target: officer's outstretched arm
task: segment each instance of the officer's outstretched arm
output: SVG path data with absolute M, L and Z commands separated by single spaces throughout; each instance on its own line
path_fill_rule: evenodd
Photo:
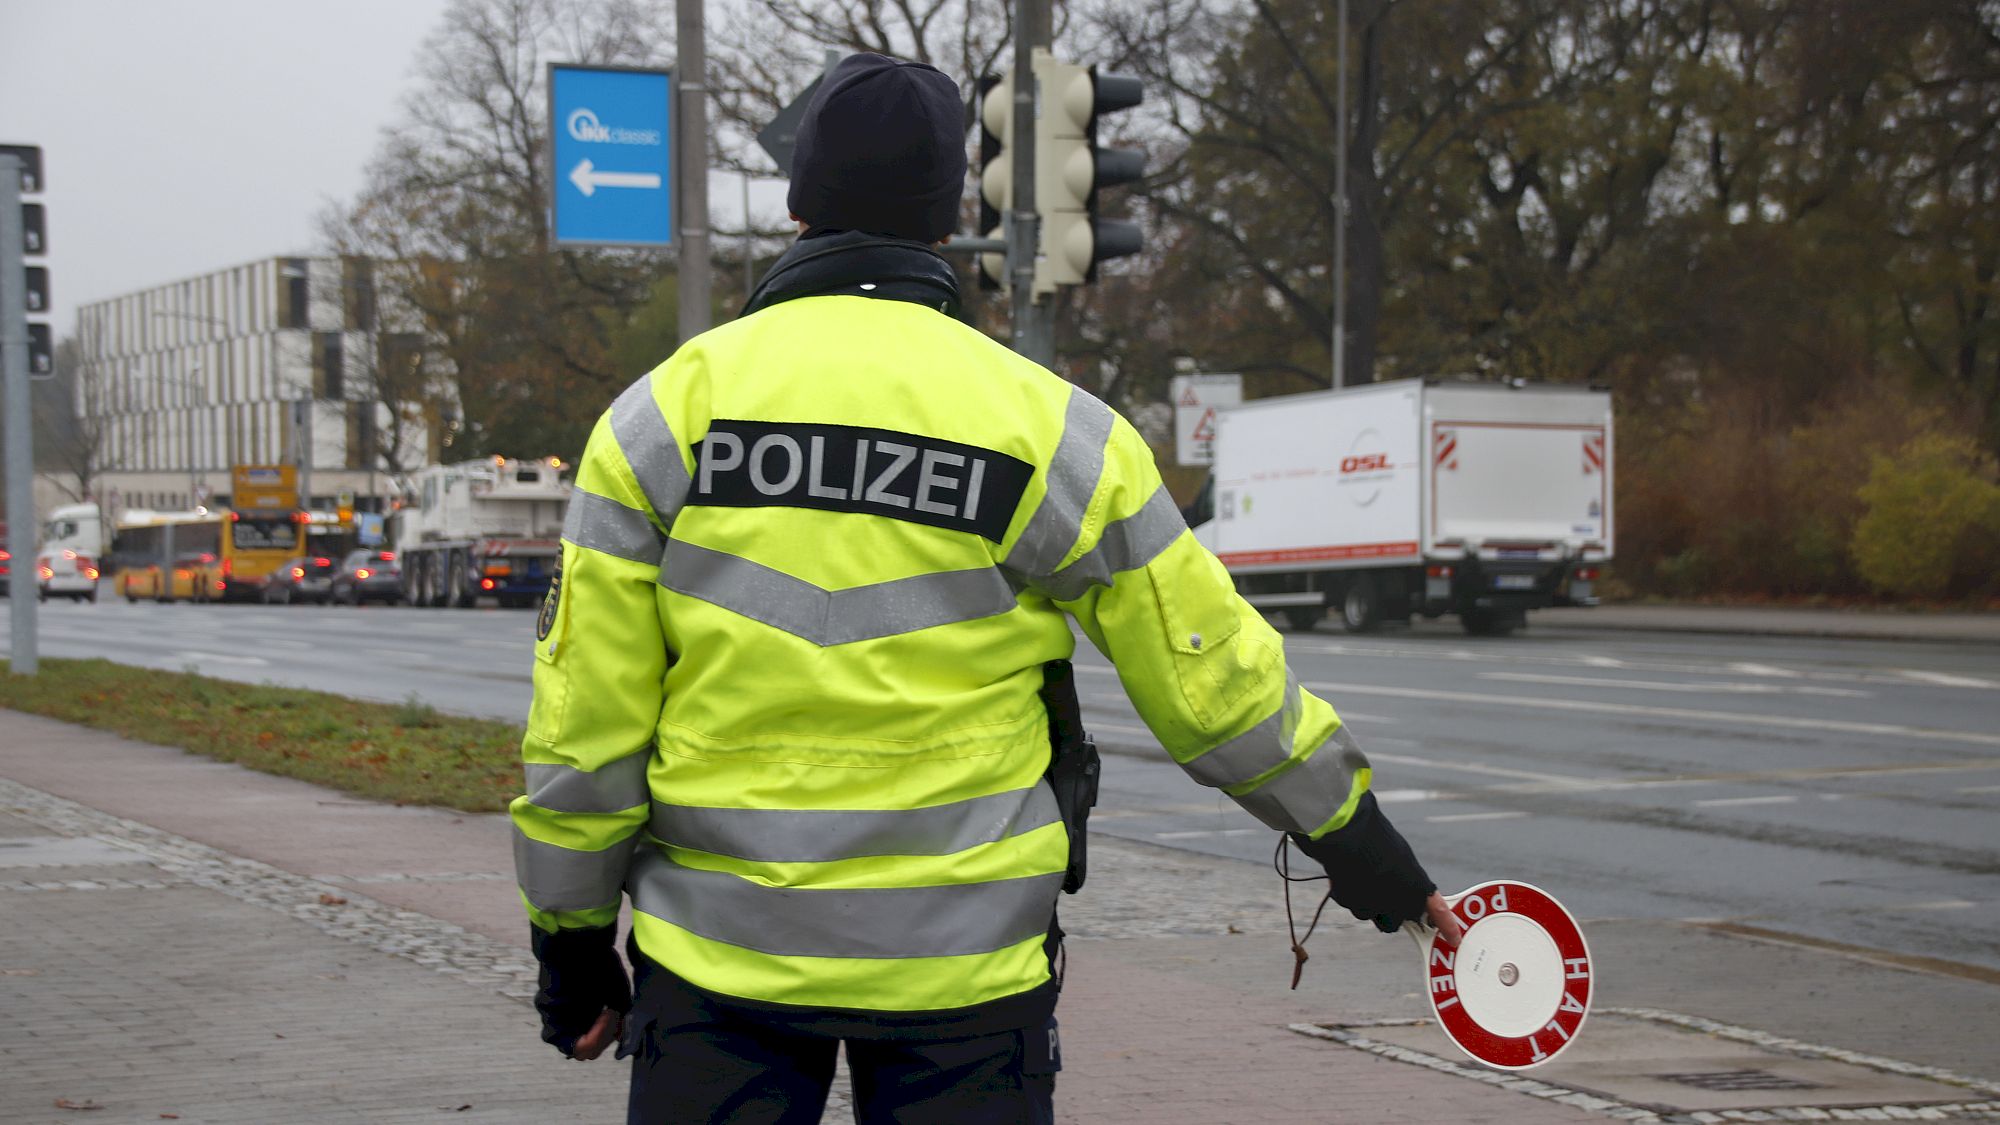
M 1313 849 L 1371 867 L 1365 881 L 1392 889 L 1367 897 L 1385 915 L 1419 918 L 1432 887 L 1418 864 L 1390 865 L 1409 851 L 1375 841 L 1387 822 L 1367 800 L 1370 765 L 1332 707 L 1301 687 L 1287 669 L 1280 637 L 1260 613 L 1241 599 L 1220 562 L 1192 537 L 1161 481 L 1151 452 L 1130 424 L 1079 390 L 1072 400 L 1062 448 L 1048 474 L 1048 491 L 1015 550 L 1032 582 L 1075 617 L 1092 641 L 1115 665 L 1125 690 L 1153 734 L 1192 778 L 1227 794 L 1263 823 L 1312 843 L 1333 837 L 1363 814 L 1345 841 L 1368 837 L 1368 845 Z M 1364 880 L 1357 871 L 1333 874 L 1350 887 Z M 1068 548 L 1051 564 L 1053 550 L 1043 544 L 1060 540 Z

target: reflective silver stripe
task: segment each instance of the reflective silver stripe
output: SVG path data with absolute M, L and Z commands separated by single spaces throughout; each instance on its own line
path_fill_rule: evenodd
M 577 545 L 634 562 L 657 567 L 664 551 L 665 539 L 644 513 L 603 496 L 573 488 L 562 532 L 563 538 Z
M 624 885 L 637 839 L 636 833 L 601 851 L 578 851 L 530 839 L 516 827 L 513 847 L 518 884 L 530 903 L 544 911 L 582 911 L 615 904 Z
M 777 956 L 897 959 L 982 954 L 1005 948 L 1047 933 L 1063 877 L 1061 873 L 961 885 L 872 889 L 802 889 L 770 886 L 727 873 L 679 866 L 658 848 L 645 848 L 635 857 L 631 884 L 634 909 L 708 939 Z
M 824 862 L 863 857 L 896 855 L 913 856 L 945 855 L 1020 835 L 1059 821 L 1059 812 L 1052 791 L 1042 783 L 1033 787 L 924 808 L 892 811 L 862 810 L 816 811 L 735 809 L 654 804 L 650 827 L 652 835 L 669 844 L 704 852 L 766 862 Z
M 528 802 L 540 808 L 565 813 L 612 813 L 648 804 L 650 797 L 647 770 L 653 755 L 647 750 L 607 764 L 594 771 L 585 771 L 562 765 L 531 763 L 524 764 Z
M 1077 541 L 1088 507 L 1100 480 L 1114 416 L 1109 408 L 1080 388 L 1073 388 L 1067 407 L 1063 434 L 1053 457 L 1045 471 L 1047 491 L 1006 560 L 1009 569 L 1026 576 L 1046 576 L 1054 571 Z
M 1355 772 L 1368 766 L 1366 759 L 1343 725 L 1306 760 L 1260 785 L 1255 791 L 1234 797 L 1240 806 L 1267 825 L 1280 830 L 1310 833 L 1326 823 L 1342 807 L 1350 793 Z
M 1069 601 L 1082 597 L 1092 585 L 1109 586 L 1114 575 L 1145 566 L 1187 531 L 1184 519 L 1164 484 L 1137 513 L 1106 526 L 1096 545 L 1077 560 L 1041 584 L 1055 601 Z
M 1228 740 L 1184 764 L 1185 771 L 1200 784 L 1220 788 L 1242 784 L 1280 765 L 1291 757 L 1295 732 L 1302 710 L 1301 688 L 1294 676 L 1288 671 L 1285 691 L 1278 710 L 1242 734 Z
M 689 475 L 676 439 L 652 394 L 650 374 L 639 379 L 615 399 L 610 409 L 612 430 L 638 484 L 660 525 L 670 529 L 688 491 Z
M 933 573 L 835 591 L 830 591 L 752 561 L 675 539 L 669 542 L 659 582 L 669 590 L 705 601 L 785 631 L 822 647 L 897 635 L 1008 612 L 1017 606 L 1015 590 L 1003 574 L 991 567 Z

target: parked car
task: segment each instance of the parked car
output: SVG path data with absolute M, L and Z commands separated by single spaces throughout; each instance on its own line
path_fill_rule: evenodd
M 307 601 L 324 604 L 329 600 L 333 578 L 336 568 L 332 559 L 322 556 L 303 556 L 284 561 L 267 576 L 262 586 L 261 599 L 265 604 L 288 604 Z
M 12 557 L 10 552 L 5 547 L 0 547 L 0 597 L 9 595 L 11 562 Z
M 393 604 L 401 601 L 403 597 L 401 570 L 395 552 L 363 549 L 351 552 L 345 557 L 331 578 L 329 597 L 335 604 L 357 604 L 372 600 Z

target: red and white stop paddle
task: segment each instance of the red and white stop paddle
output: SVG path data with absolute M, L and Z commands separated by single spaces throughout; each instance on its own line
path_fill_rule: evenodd
M 1426 994 L 1438 1021 L 1451 1041 L 1475 1061 L 1504 1070 L 1527 1070 L 1549 1062 L 1576 1040 L 1588 1015 L 1595 977 L 1589 951 L 1578 923 L 1552 896 L 1532 885 L 1509 879 L 1481 883 L 1445 900 L 1466 930 L 1456 949 L 1445 944 L 1434 929 L 1412 922 L 1404 926 L 1423 950 Z

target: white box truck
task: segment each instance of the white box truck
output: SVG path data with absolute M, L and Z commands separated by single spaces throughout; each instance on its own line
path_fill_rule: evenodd
M 1281 615 L 1293 629 L 1309 629 L 1333 606 L 1349 631 L 1370 632 L 1386 621 L 1456 614 L 1471 634 L 1506 634 L 1524 623 L 1526 611 L 1551 605 L 1595 605 L 1594 582 L 1613 554 L 1612 406 L 1609 391 L 1583 386 L 1408 380 L 1256 400 L 1219 412 L 1211 478 L 1189 514 L 1198 538 L 1220 558 L 1252 605 Z
M 560 537 L 571 486 L 560 459 L 516 460 L 497 456 L 490 459 L 426 467 L 411 475 L 404 502 L 392 516 L 392 539 L 398 558 L 408 605 L 473 607 L 483 597 L 495 597 L 503 608 L 529 607 L 545 595 L 560 559 Z

